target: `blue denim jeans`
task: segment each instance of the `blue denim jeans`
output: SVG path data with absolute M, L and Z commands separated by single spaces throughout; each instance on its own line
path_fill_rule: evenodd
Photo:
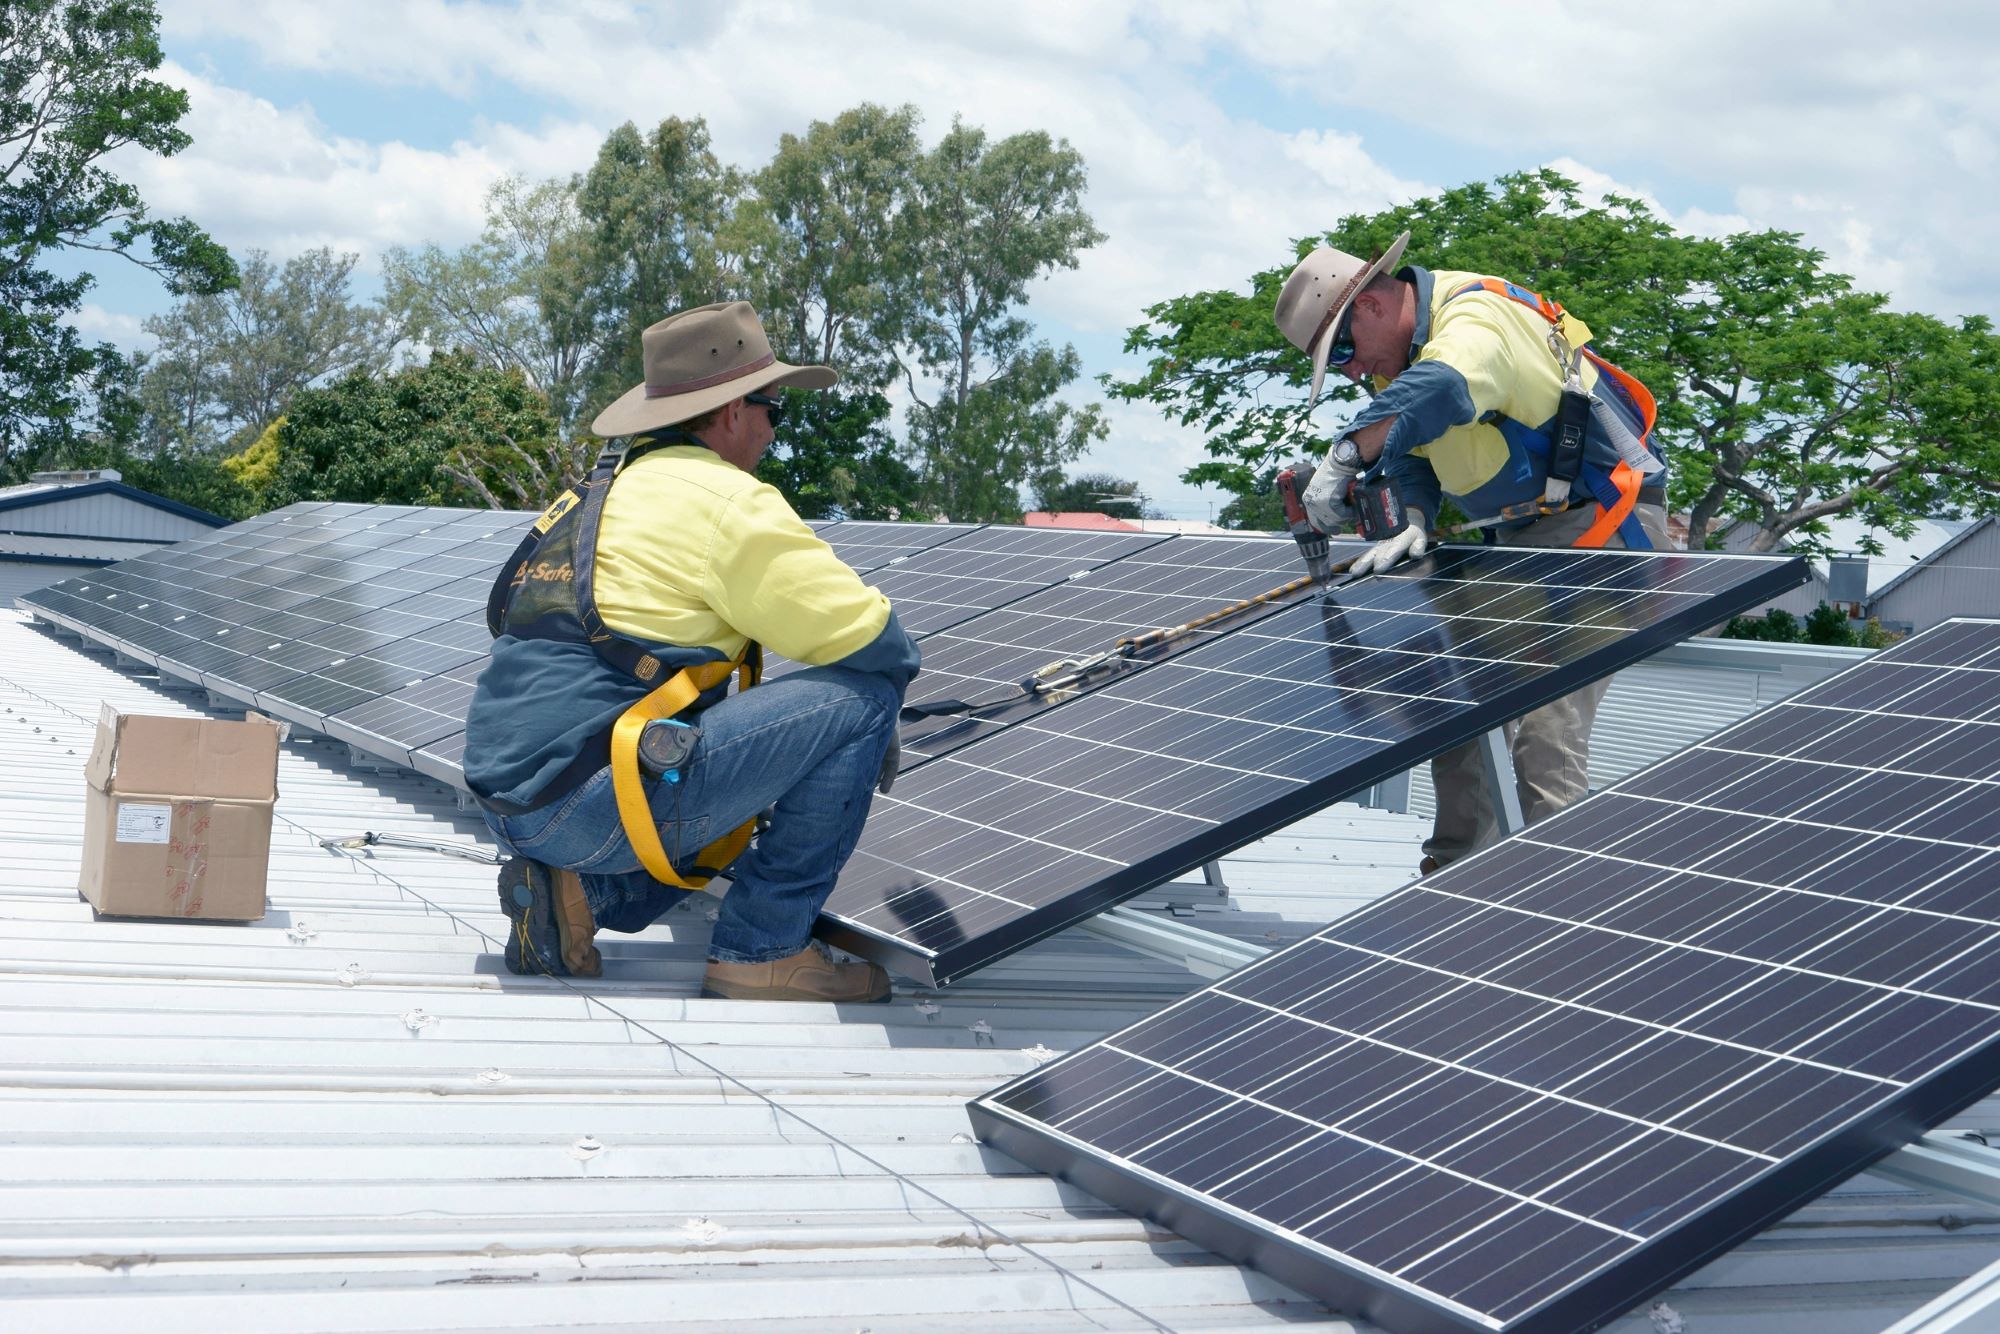
M 650 804 L 675 871 L 686 876 L 704 846 L 771 806 L 771 825 L 729 869 L 734 881 L 722 901 L 708 954 L 714 961 L 758 963 L 786 957 L 806 947 L 817 915 L 859 838 L 902 700 L 898 689 L 883 676 L 833 667 L 803 669 L 719 702 L 693 720 L 702 733 L 679 783 L 647 780 Z M 534 861 L 578 871 L 596 925 L 621 932 L 639 932 L 691 892 L 665 885 L 644 870 L 621 827 L 608 767 L 560 801 L 519 816 L 485 816 L 501 843 Z

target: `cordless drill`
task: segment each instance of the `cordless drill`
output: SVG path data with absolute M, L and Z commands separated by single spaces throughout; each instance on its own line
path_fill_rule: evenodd
M 1393 477 L 1382 471 L 1349 478 L 1343 501 L 1354 509 L 1357 533 L 1369 541 L 1379 541 L 1396 536 L 1408 527 L 1400 489 Z M 1310 463 L 1301 462 L 1286 466 L 1275 478 L 1288 528 L 1298 545 L 1309 573 L 1315 580 L 1325 580 L 1332 574 L 1327 537 L 1312 526 L 1300 497 L 1312 481 L 1316 470 Z

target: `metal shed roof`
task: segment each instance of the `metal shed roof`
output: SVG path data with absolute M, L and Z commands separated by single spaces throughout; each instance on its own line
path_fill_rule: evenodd
M 76 896 L 83 766 L 98 705 L 169 714 L 190 703 L 0 614 L 0 834 L 9 850 L 0 910 L 0 1327 L 25 1330 L 306 1331 L 731 1328 L 899 1331 L 1350 1326 L 1312 1302 L 972 1143 L 963 1102 L 1050 1055 L 1152 1010 L 1196 979 L 1076 932 L 1053 939 L 942 993 L 903 993 L 881 1008 L 697 1000 L 707 914 L 680 910 L 642 935 L 606 938 L 607 978 L 586 988 L 503 973 L 490 868 L 419 852 L 381 848 L 364 858 L 327 853 L 318 840 L 373 831 L 473 842 L 480 827 L 427 779 L 363 768 L 324 742 L 284 747 L 268 918 L 252 926 L 96 920 Z M 2000 1217 L 1864 1177 L 1726 1257 L 1617 1327 L 1632 1333 L 1879 1329 L 2000 1253 Z M 1273 942 L 1406 879 L 1421 821 L 1340 806 L 1229 861 L 1230 904 L 1188 890 L 1182 914 Z

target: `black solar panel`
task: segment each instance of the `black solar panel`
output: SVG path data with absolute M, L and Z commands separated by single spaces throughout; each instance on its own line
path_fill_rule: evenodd
M 947 523 L 907 523 L 880 521 L 849 520 L 815 529 L 818 535 L 830 545 L 837 556 L 857 572 L 864 574 L 978 530 L 982 525 Z
M 948 539 L 914 551 L 879 530 L 899 528 L 918 539 L 931 539 L 940 525 L 897 525 L 869 523 L 853 525 L 866 530 L 870 545 L 836 545 L 836 554 L 873 558 L 886 551 L 900 553 L 861 572 L 865 581 L 888 596 L 905 631 L 920 640 L 992 609 L 1014 602 L 1171 539 L 1169 535 L 1000 526 L 970 527 L 959 525 Z M 772 679 L 799 668 L 795 661 L 766 652 L 765 676 Z
M 980 1135 L 1021 1159 L 1393 1330 L 1585 1330 L 1616 1316 L 2000 1084 L 2000 622 L 1956 622 L 1909 640 L 1483 853 L 1387 897 L 1137 1025 L 1053 1063 L 972 1104 Z
M 1184 623 L 1286 584 L 1303 574 L 1295 543 L 1288 538 L 1182 536 L 1126 554 L 1114 562 L 938 631 L 925 638 L 923 674 L 912 683 L 908 701 L 914 704 L 953 698 L 979 702 L 1003 699 L 1028 675 L 1054 662 L 1097 653 L 1121 638 Z M 901 734 L 907 762 L 956 749 L 1051 707 L 1049 699 L 1023 698 L 1017 703 L 968 716 L 944 717 L 905 725 Z M 1243 625 L 1273 607 L 1222 623 L 1182 640 L 1151 660 L 1181 652 Z M 1337 544 L 1336 560 L 1356 553 L 1359 544 Z
M 1158 663 L 1140 661 L 1110 684 L 1063 703 L 1039 705 L 905 746 L 937 756 L 907 770 L 881 799 L 826 909 L 821 928 L 838 943 L 926 981 L 946 982 L 1388 777 L 1801 582 L 1804 562 L 1790 558 L 1449 547 L 1434 560 L 1303 600 L 1245 623 L 1223 623 L 1211 639 Z M 1177 543 L 1151 550 L 930 639 L 925 657 L 945 663 L 935 693 L 973 658 L 986 678 L 1020 675 L 1036 657 L 987 634 L 989 622 L 1042 627 L 1049 599 L 1080 598 L 1082 617 L 1057 623 L 1069 646 L 1105 642 L 1131 615 L 1086 587 L 1158 563 L 1157 588 L 1213 586 L 1228 596 L 1277 574 L 1246 565 L 1206 585 L 1172 566 Z M 1137 604 L 1149 612 L 1186 603 L 1149 589 Z M 1258 555 L 1292 548 L 1273 540 L 1235 548 Z
M 511 551 L 527 514 L 388 506 L 310 504 L 294 506 L 27 596 L 29 605 L 173 676 L 457 783 L 458 765 L 426 762 L 419 752 L 461 730 L 464 701 L 489 651 L 483 608 L 493 572 Z
M 903 626 L 914 636 L 924 637 L 1169 540 L 1169 535 L 994 526 L 980 529 L 876 570 L 865 578 L 889 597 Z

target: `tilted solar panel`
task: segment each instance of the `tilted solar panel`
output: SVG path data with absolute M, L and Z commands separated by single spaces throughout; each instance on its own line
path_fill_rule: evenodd
M 936 756 L 907 770 L 876 808 L 822 918 L 821 931 L 837 943 L 925 981 L 946 982 L 1467 740 L 1803 581 L 1800 559 L 1497 548 L 1449 548 L 1419 565 L 1305 598 L 1156 664 L 1142 660 L 1098 690 L 978 727 L 960 750 L 920 737 L 905 745 Z M 996 653 L 1010 675 L 1033 658 L 1011 645 L 985 643 L 982 626 L 1039 614 L 1022 609 L 1175 552 L 1178 542 L 1128 559 L 1059 590 L 966 623 L 929 641 Z M 1089 602 L 1101 628 L 1130 618 Z M 1081 637 L 1082 620 L 1062 628 Z
M 977 703 L 1014 696 L 1020 680 L 1053 663 L 1103 650 L 1120 638 L 1187 622 L 1284 585 L 1304 573 L 1292 540 L 1259 536 L 1234 537 L 1182 536 L 1129 553 L 1109 564 L 935 632 L 925 639 L 923 673 L 910 686 L 910 704 L 956 698 Z M 954 750 L 1000 730 L 1012 722 L 1046 712 L 1054 700 L 1027 697 L 971 715 L 947 716 L 906 724 L 901 733 L 907 761 Z M 1274 605 L 1187 637 L 1153 659 L 1184 651 L 1275 609 Z M 1356 554 L 1361 544 L 1336 544 L 1337 559 Z
M 1957 621 L 1908 640 L 1492 848 L 1396 893 L 1102 1041 L 1056 1061 L 972 1104 L 978 1133 L 1012 1155 L 1397 1331 L 1593 1329 L 2000 1085 L 2000 622 Z
M 878 531 L 885 528 L 915 529 L 917 537 L 930 538 L 936 525 L 889 525 L 873 523 L 860 526 L 868 529 L 872 546 L 845 548 L 848 554 L 872 555 L 884 550 L 904 551 L 861 572 L 863 580 L 888 596 L 905 631 L 921 640 L 991 609 L 1009 604 L 1171 539 L 1165 534 L 1113 533 L 994 525 L 960 529 L 947 540 L 910 552 Z M 774 678 L 798 669 L 800 663 L 766 651 L 765 677 Z

